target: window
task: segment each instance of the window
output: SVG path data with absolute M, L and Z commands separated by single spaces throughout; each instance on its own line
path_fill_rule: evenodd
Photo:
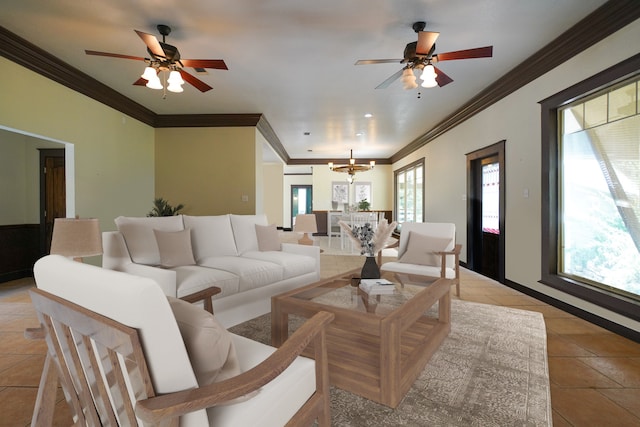
M 634 319 L 639 320 L 640 286 L 640 137 L 640 73 L 640 54 L 542 102 L 543 191 L 542 282 Z
M 400 226 L 404 222 L 424 222 L 424 158 L 394 172 L 395 188 L 395 214 L 396 220 Z

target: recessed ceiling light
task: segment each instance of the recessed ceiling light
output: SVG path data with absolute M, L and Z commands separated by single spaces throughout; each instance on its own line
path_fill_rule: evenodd
M 372 114 L 371 113 L 367 113 L 363 116 L 366 118 L 371 118 L 372 116 Z
M 358 136 L 362 136 L 364 134 L 361 132 L 359 132 L 354 135 Z

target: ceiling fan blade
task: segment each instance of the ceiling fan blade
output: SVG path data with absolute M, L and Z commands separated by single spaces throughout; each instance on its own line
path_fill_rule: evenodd
M 396 80 L 401 77 L 402 74 L 404 70 L 404 68 L 402 68 L 384 81 L 375 88 L 376 89 L 382 89 L 386 88 Z
M 479 58 L 492 57 L 493 46 L 487 46 L 478 48 L 464 50 L 441 53 L 437 54 L 438 61 L 466 59 Z
M 355 65 L 367 65 L 371 64 L 392 63 L 402 63 L 403 59 L 369 59 L 367 60 L 360 60 L 356 61 Z
M 441 87 L 454 81 L 453 80 L 452 78 L 451 78 L 439 69 L 438 68 L 434 66 L 434 69 L 436 73 L 436 77 L 435 79 L 438 84 L 439 87 Z
M 92 55 L 110 57 L 126 59 L 139 60 L 143 61 L 146 59 L 142 57 L 140 57 L 127 55 L 112 53 L 95 51 L 89 50 L 85 50 L 86 55 Z
M 154 35 L 146 33 L 136 30 L 134 30 L 147 46 L 150 51 L 156 56 L 165 57 L 165 53 L 162 48 L 158 40 Z
M 416 54 L 425 55 L 429 54 L 435 43 L 440 33 L 436 32 L 420 31 L 418 34 L 418 41 L 416 47 Z
M 184 67 L 199 68 L 220 69 L 225 70 L 229 70 L 224 60 L 202 59 L 180 59 L 180 61 Z
M 133 85 L 144 86 L 149 82 L 145 79 L 141 77 L 133 83 Z
M 190 84 L 202 92 L 206 92 L 212 89 L 212 87 L 182 69 L 178 69 L 184 81 Z

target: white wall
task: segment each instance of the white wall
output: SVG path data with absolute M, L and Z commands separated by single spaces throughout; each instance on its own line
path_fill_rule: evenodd
M 628 26 L 495 104 L 393 165 L 395 170 L 421 157 L 426 158 L 426 220 L 431 221 L 447 221 L 456 223 L 458 243 L 466 244 L 466 202 L 462 199 L 466 191 L 466 154 L 505 139 L 506 195 L 506 273 L 507 279 L 564 301 L 640 332 L 640 323 L 631 320 L 538 283 L 541 277 L 541 119 L 540 101 L 638 53 L 638 41 L 640 37 L 640 20 Z M 460 259 L 466 261 L 466 246 Z M 524 197 L 524 190 L 528 190 L 528 197 Z

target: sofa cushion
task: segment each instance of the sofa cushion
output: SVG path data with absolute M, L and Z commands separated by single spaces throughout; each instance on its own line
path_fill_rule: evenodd
M 410 264 L 426 265 L 431 266 L 441 266 L 442 256 L 436 253 L 452 249 L 452 244 L 453 240 L 449 238 L 438 238 L 414 232 L 410 232 L 408 238 L 406 250 L 398 260 L 398 262 Z
M 441 277 L 441 268 L 442 267 L 403 263 L 396 261 L 384 263 L 380 268 L 381 271 L 388 271 L 413 275 L 418 275 L 432 277 Z M 454 268 L 447 267 L 445 270 L 445 278 L 453 279 L 456 277 Z
M 173 297 L 167 297 L 173 313 L 175 317 L 193 369 L 200 387 L 239 375 L 241 372 L 234 345 L 230 334 L 215 318 L 212 314 L 195 305 Z
M 186 265 L 195 265 L 191 242 L 191 234 L 189 229 L 185 229 L 180 231 L 167 231 L 153 230 L 156 238 L 156 242 L 158 246 L 160 257 L 160 266 L 168 268 Z
M 255 251 L 259 250 L 255 226 L 256 224 L 261 225 L 268 225 L 267 217 L 263 214 L 253 215 L 239 215 L 231 214 L 230 217 L 234 237 L 237 249 L 240 255 L 248 251 Z
M 191 229 L 193 251 L 196 261 L 213 256 L 234 256 L 238 254 L 231 225 L 230 215 L 208 216 L 193 216 L 183 215 L 185 227 Z
M 306 255 L 302 255 L 294 253 L 290 253 L 279 251 L 251 251 L 242 255 L 243 258 L 248 258 L 260 260 L 280 265 L 283 269 L 283 277 L 285 280 L 291 278 L 314 272 L 316 268 L 316 260 L 312 257 Z
M 176 272 L 176 296 L 180 298 L 208 288 L 215 285 L 221 289 L 221 293 L 214 296 L 214 298 L 218 298 L 237 293 L 239 288 L 239 277 L 227 271 L 195 265 L 191 266 L 181 266 L 170 269 Z
M 123 235 L 132 260 L 135 263 L 149 265 L 160 265 L 160 254 L 153 230 L 168 231 L 179 231 L 184 230 L 182 214 L 177 216 L 161 217 L 128 217 L 120 216 L 115 219 L 115 223 L 118 229 Z
M 265 385 L 257 395 L 246 401 L 238 404 L 214 407 L 207 409 L 210 425 L 215 426 L 256 426 L 267 427 L 284 426 L 315 391 L 315 362 L 305 357 L 297 357 L 289 367 L 279 376 L 269 383 Z M 276 350 L 272 347 L 231 333 L 236 348 L 242 371 L 247 371 L 261 362 Z
M 276 225 L 274 224 L 266 226 L 256 224 L 255 227 L 257 238 L 259 251 L 281 251 L 281 244 Z
M 226 257 L 213 257 L 201 260 L 200 265 L 211 268 L 229 272 L 239 277 L 239 287 L 238 291 L 241 292 L 271 284 L 283 280 L 283 267 L 274 263 L 256 259 L 252 259 L 238 256 L 234 257 L 224 256 Z

